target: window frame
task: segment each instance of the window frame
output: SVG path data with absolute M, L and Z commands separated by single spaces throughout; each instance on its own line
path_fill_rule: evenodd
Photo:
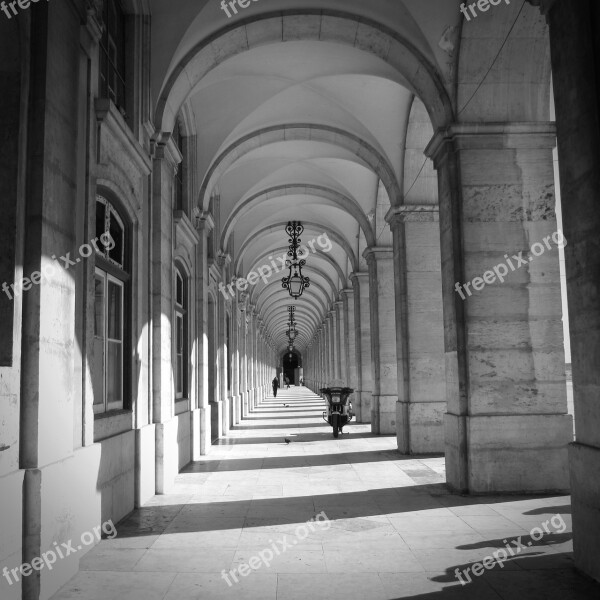
M 131 277 L 130 272 L 131 256 L 129 243 L 130 239 L 130 230 L 118 209 L 112 201 L 104 195 L 97 193 L 96 198 L 96 217 L 98 217 L 99 205 L 103 205 L 104 215 L 104 233 L 110 233 L 111 220 L 115 218 L 122 231 L 121 248 L 122 252 L 120 257 L 123 264 L 119 264 L 115 259 L 110 257 L 110 251 L 100 242 L 96 242 L 95 246 L 94 291 L 94 302 L 97 302 L 95 291 L 97 278 L 101 277 L 103 281 L 103 355 L 102 368 L 103 402 L 93 404 L 93 410 L 96 417 L 131 410 L 131 392 L 130 387 L 132 367 L 128 358 L 130 354 L 131 325 L 130 310 Z M 120 320 L 119 324 L 121 359 L 120 380 L 121 400 L 108 401 L 108 379 L 109 375 L 108 358 L 108 352 L 109 344 L 118 340 L 108 337 L 110 322 L 110 306 L 108 292 L 110 283 L 120 288 Z M 95 304 L 94 311 L 94 341 L 98 338 L 96 331 L 97 308 Z
M 184 270 L 176 265 L 174 271 L 175 271 L 174 286 L 174 302 L 173 321 L 174 325 L 173 346 L 173 353 L 175 381 L 174 380 L 175 402 L 186 401 L 190 398 L 189 371 L 190 336 L 189 331 L 190 326 L 189 311 L 189 278 Z M 182 333 L 181 363 L 182 371 L 180 376 L 178 358 L 179 356 L 179 329 L 178 325 L 181 321 Z M 182 289 L 182 303 L 179 303 L 178 292 L 178 281 L 181 281 Z M 180 377 L 182 386 L 179 392 Z
M 127 118 L 127 66 L 126 43 L 127 18 L 121 0 L 104 0 L 102 18 L 104 27 L 98 44 L 99 52 L 98 79 L 100 96 L 111 100 L 123 115 Z M 113 19 L 113 7 L 115 15 Z M 114 91 L 112 87 L 118 88 Z

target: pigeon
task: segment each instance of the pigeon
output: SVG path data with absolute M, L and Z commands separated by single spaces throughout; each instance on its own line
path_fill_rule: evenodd
M 290 444 L 291 440 L 287 438 L 284 439 L 284 440 L 286 444 Z
M 287 408 L 288 407 L 290 406 L 285 404 L 283 406 Z

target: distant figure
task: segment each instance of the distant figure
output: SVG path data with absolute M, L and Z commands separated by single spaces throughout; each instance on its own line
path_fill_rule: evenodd
M 290 382 L 288 377 L 285 377 L 285 383 L 288 390 L 290 387 Z
M 304 382 L 303 378 L 300 378 L 300 385 L 303 386 L 304 386 Z
M 277 393 L 279 386 L 279 381 L 277 377 L 275 377 L 272 382 L 273 391 L 274 397 L 277 397 Z

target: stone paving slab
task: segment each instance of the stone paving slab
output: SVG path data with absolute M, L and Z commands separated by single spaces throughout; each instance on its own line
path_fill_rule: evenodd
M 79 573 L 52 600 L 213 600 L 238 598 L 246 600 L 397 600 L 407 598 L 422 600 L 579 600 L 600 598 L 600 587 L 573 570 L 569 496 L 502 496 L 470 497 L 450 494 L 444 484 L 444 457 L 407 457 L 397 453 L 395 436 L 372 436 L 369 425 L 351 425 L 344 436 L 334 440 L 330 427 L 321 420 L 323 401 L 305 388 L 292 388 L 275 399 L 269 398 L 225 440 L 221 440 L 204 460 L 186 466 L 170 494 L 156 497 L 117 526 L 118 537 L 102 541 L 82 559 Z M 498 551 L 507 551 L 506 560 L 480 572 L 477 564 Z M 528 535 L 534 526 L 542 528 L 542 537 Z M 318 515 L 330 521 L 309 523 Z M 467 570 L 463 586 L 456 577 Z

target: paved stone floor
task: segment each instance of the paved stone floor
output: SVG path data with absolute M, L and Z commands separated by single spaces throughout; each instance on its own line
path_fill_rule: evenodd
M 480 600 L 562 600 L 600 598 L 600 586 L 573 571 L 569 497 L 463 497 L 448 494 L 444 486 L 444 458 L 407 458 L 395 452 L 396 438 L 370 436 L 368 425 L 349 426 L 348 434 L 334 441 L 329 427 L 321 421 L 322 401 L 304 388 L 292 388 L 264 401 L 259 409 L 205 460 L 191 465 L 180 475 L 173 493 L 155 498 L 118 526 L 118 538 L 103 541 L 82 559 L 80 573 L 55 596 L 55 600 L 204 600 L 237 598 L 247 600 L 388 600 L 410 598 L 425 600 L 467 599 Z M 508 544 L 514 547 L 515 556 L 475 577 L 469 571 L 470 584 L 460 585 L 454 570 L 470 568 Z M 549 532 L 535 542 L 529 534 L 533 527 L 543 528 L 544 521 Z

